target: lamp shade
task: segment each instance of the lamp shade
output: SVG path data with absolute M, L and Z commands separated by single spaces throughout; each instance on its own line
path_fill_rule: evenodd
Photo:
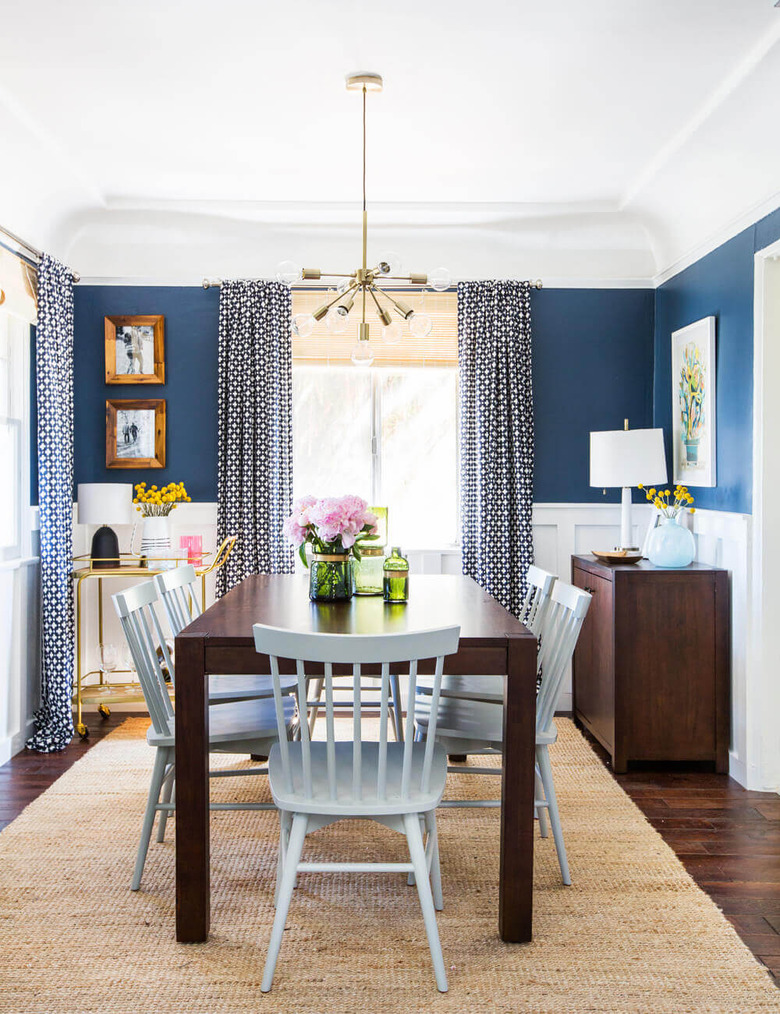
M 84 524 L 110 525 L 115 524 L 130 524 L 133 520 L 133 483 L 87 483 L 78 485 L 77 499 L 78 503 L 78 522 Z
M 590 486 L 595 487 L 628 487 L 640 484 L 664 484 L 667 480 L 667 470 L 663 434 L 663 429 L 649 429 L 621 430 L 590 432 Z

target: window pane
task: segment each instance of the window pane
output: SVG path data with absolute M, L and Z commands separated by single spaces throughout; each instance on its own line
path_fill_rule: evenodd
M 453 368 L 411 368 L 402 370 L 380 370 L 382 429 L 381 433 L 382 487 L 381 503 L 388 505 L 391 541 L 407 548 L 426 548 L 454 544 L 458 537 L 457 370 Z
M 371 371 L 359 369 L 352 365 L 343 367 L 304 366 L 295 365 L 293 374 L 294 489 L 296 498 L 310 493 L 318 497 L 354 493 L 372 501 L 371 451 Z
M 8 485 L 6 494 L 0 497 L 0 549 L 19 551 L 19 509 L 18 494 L 20 478 L 19 471 L 19 457 L 20 423 L 15 420 L 0 419 L 0 472 Z

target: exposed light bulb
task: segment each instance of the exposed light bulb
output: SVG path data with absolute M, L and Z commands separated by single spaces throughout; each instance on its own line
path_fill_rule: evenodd
M 436 291 L 442 292 L 449 288 L 452 283 L 452 276 L 448 269 L 443 267 L 439 267 L 430 272 L 428 278 L 429 285 Z
M 385 344 L 390 345 L 394 345 L 399 343 L 402 337 L 402 327 L 399 321 L 393 321 L 388 325 L 384 326 L 382 329 L 382 338 Z
M 333 307 L 328 313 L 325 319 L 328 330 L 334 334 L 342 334 L 347 330 L 348 320 L 348 314 L 338 307 Z
M 313 332 L 315 325 L 315 320 L 311 314 L 300 313 L 294 316 L 292 322 L 292 331 L 295 336 L 303 338 L 309 337 Z
M 302 270 L 296 263 L 290 260 L 283 260 L 277 266 L 277 272 L 276 276 L 278 281 L 285 284 L 291 285 L 301 280 Z
M 384 251 L 379 260 L 380 271 L 385 275 L 398 276 L 403 273 L 403 267 L 401 259 L 399 255 L 392 251 Z
M 432 319 L 427 313 L 419 312 L 414 312 L 408 320 L 410 331 L 413 336 L 420 338 L 426 337 L 432 331 Z
M 369 340 L 357 340 L 354 344 L 351 351 L 351 359 L 353 363 L 358 366 L 370 366 L 374 360 L 374 352 Z

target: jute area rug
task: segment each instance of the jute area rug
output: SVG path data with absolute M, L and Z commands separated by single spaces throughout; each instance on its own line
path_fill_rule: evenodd
M 97 745 L 0 834 L 0 1010 L 17 1014 L 175 1012 L 183 1014 L 373 1012 L 535 1012 L 642 1012 L 745 1014 L 780 1011 L 780 992 L 711 901 L 692 882 L 675 856 L 609 775 L 570 722 L 563 720 L 553 758 L 574 885 L 562 887 L 552 839 L 536 840 L 534 943 L 508 946 L 497 938 L 498 810 L 444 810 L 439 830 L 446 907 L 438 919 L 451 986 L 447 996 L 436 993 L 416 892 L 398 875 L 302 875 L 293 900 L 272 993 L 262 996 L 259 986 L 271 921 L 277 835 L 275 813 L 225 812 L 212 814 L 212 936 L 206 945 L 178 945 L 174 939 L 173 826 L 164 844 L 151 844 L 141 893 L 130 893 L 129 884 L 153 755 L 143 738 L 147 722 L 133 718 Z M 337 824 L 310 837 L 307 853 L 324 859 L 402 857 L 403 839 L 376 824 Z M 267 792 L 264 777 L 213 782 L 213 798 L 237 799 Z M 449 790 L 460 798 L 497 793 L 498 778 L 457 776 Z M 242 758 L 222 758 L 228 766 L 242 766 Z

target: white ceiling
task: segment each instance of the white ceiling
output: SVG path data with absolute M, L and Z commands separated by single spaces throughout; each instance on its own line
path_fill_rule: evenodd
M 343 90 L 343 74 L 361 68 L 384 74 L 385 92 L 369 98 L 369 204 L 377 243 L 390 242 L 408 255 L 444 260 L 459 274 L 546 274 L 627 280 L 652 277 L 753 209 L 774 205 L 780 178 L 780 13 L 770 0 L 498 0 L 398 0 L 391 5 L 355 0 L 224 0 L 217 5 L 199 0 L 83 0 L 79 5 L 43 0 L 33 5 L 0 0 L 0 223 L 57 252 L 85 274 L 154 277 L 170 273 L 266 274 L 282 256 L 354 255 L 355 202 L 360 198 L 360 98 Z

